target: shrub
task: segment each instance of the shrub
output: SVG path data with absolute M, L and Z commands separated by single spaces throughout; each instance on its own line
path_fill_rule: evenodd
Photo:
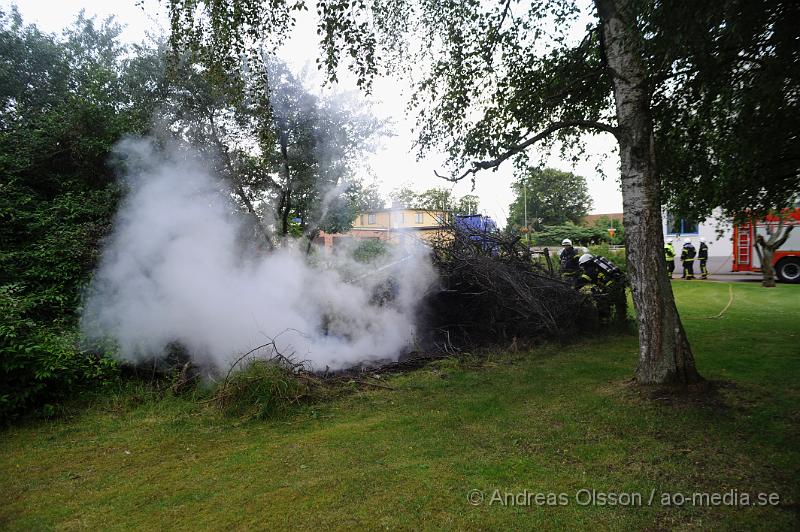
M 275 360 L 252 360 L 240 370 L 233 372 L 218 388 L 215 395 L 216 402 L 225 413 L 231 415 L 264 419 L 282 415 L 301 402 L 312 399 L 314 391 L 309 377 L 296 373 L 293 369 L 281 364 Z
M 546 226 L 540 231 L 533 233 L 533 237 L 535 245 L 540 246 L 560 246 L 563 239 L 568 238 L 577 246 L 595 244 L 603 241 L 608 235 L 606 231 L 595 227 L 587 227 L 570 224 L 556 226 Z
M 600 244 L 589 248 L 591 254 L 602 256 L 608 259 L 624 272 L 627 273 L 626 268 L 626 253 L 624 249 L 612 250 L 608 244 Z
M 386 243 L 382 241 L 373 239 L 366 239 L 358 242 L 353 251 L 353 257 L 357 262 L 368 263 L 385 254 L 388 250 Z
M 20 186 L 9 186 L 0 204 L 0 216 L 9 222 L 0 231 L 0 319 L 0 417 L 14 417 L 26 410 L 51 413 L 56 402 L 67 397 L 72 397 L 93 384 L 100 385 L 114 374 L 115 363 L 111 359 L 86 353 L 79 349 L 76 329 L 81 288 L 95 264 L 99 253 L 98 241 L 107 230 L 117 195 L 116 189 L 109 187 L 99 191 L 68 192 L 47 200 Z
M 554 226 L 545 226 L 539 231 L 532 234 L 536 246 L 559 246 L 564 238 L 570 239 L 574 245 L 586 246 L 604 244 L 622 244 L 624 240 L 624 229 L 619 221 L 602 218 L 590 226 L 584 226 L 569 224 Z M 608 227 L 614 227 L 616 231 L 613 237 L 608 233 Z
M 117 40 L 121 28 L 112 23 L 101 25 L 81 15 L 62 38 L 41 32 L 34 26 L 23 25 L 16 13 L 0 13 L 0 40 L 3 44 L 3 97 L 14 104 L 0 106 L 0 192 L 0 366 L 0 416 L 18 415 L 24 409 L 51 411 L 57 398 L 72 397 L 83 387 L 103 382 L 116 367 L 111 360 L 78 350 L 75 331 L 81 290 L 101 253 L 99 243 L 107 232 L 120 194 L 109 159 L 113 145 L 125 135 L 144 132 L 151 126 L 150 110 L 159 106 L 155 70 L 150 70 L 149 55 L 137 63 Z M 34 79 L 37 90 L 29 90 Z
M 24 296 L 19 285 L 7 285 L 0 288 L 0 419 L 10 419 L 27 410 L 35 409 L 44 414 L 50 414 L 54 412 L 56 402 L 72 396 L 88 387 L 111 380 L 117 373 L 117 365 L 112 359 L 87 353 L 77 348 L 77 333 L 70 328 L 54 323 L 46 326 L 30 317 L 29 309 L 37 303 L 35 296 Z
M 616 245 L 624 244 L 624 227 L 622 221 L 616 219 L 612 219 L 607 216 L 602 216 L 594 221 L 592 225 L 593 228 L 598 229 L 604 232 L 603 241 L 609 244 Z M 608 228 L 612 228 L 615 229 L 614 236 L 608 235 Z

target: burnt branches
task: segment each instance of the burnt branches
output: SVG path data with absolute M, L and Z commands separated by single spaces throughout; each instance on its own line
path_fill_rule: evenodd
M 440 273 L 442 289 L 428 298 L 429 325 L 431 334 L 444 336 L 457 347 L 498 344 L 517 338 L 530 340 L 561 339 L 576 335 L 581 323 L 588 324 L 596 323 L 597 319 L 589 300 L 544 267 L 545 262 L 537 260 L 518 238 L 495 232 L 482 232 L 468 231 L 456 226 L 449 226 L 441 232 L 439 238 L 432 243 L 434 261 Z

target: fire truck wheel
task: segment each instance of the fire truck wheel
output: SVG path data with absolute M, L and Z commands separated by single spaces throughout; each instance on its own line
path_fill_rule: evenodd
M 800 259 L 794 258 L 785 258 L 776 265 L 776 272 L 779 279 L 784 282 L 791 283 L 800 283 Z

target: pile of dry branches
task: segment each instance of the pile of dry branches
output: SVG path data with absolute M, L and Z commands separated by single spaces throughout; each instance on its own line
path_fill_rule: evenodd
M 408 370 L 435 359 L 482 347 L 565 339 L 579 335 L 598 326 L 598 312 L 590 297 L 576 290 L 549 267 L 549 256 L 535 256 L 518 238 L 495 231 L 483 232 L 449 225 L 440 231 L 438 237 L 429 242 L 433 262 L 439 272 L 440 286 L 430 291 L 423 302 L 418 330 L 421 350 L 405 354 L 397 361 L 382 361 L 360 364 L 347 370 L 315 372 L 293 354 L 279 352 L 274 338 L 244 354 L 234 361 L 210 400 L 224 410 L 238 415 L 269 417 L 297 403 L 312 401 L 350 389 L 373 387 L 388 388 L 379 378 L 381 373 Z M 165 362 L 178 376 L 173 392 L 178 393 L 197 381 L 201 368 L 192 367 L 184 348 L 177 343 L 170 349 L 171 357 Z M 391 304 L 396 292 L 391 275 L 386 285 L 376 288 L 375 305 Z
M 502 343 L 516 339 L 528 341 L 566 338 L 597 325 L 597 312 L 587 299 L 547 267 L 549 258 L 532 256 L 531 251 L 516 237 L 497 232 L 484 232 L 463 227 L 450 226 L 443 229 L 439 237 L 432 241 L 433 259 L 440 272 L 442 289 L 428 297 L 426 323 L 434 341 L 455 346 L 476 346 Z

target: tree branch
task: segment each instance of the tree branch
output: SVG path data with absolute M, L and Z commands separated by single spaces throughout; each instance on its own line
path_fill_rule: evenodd
M 777 250 L 779 248 L 785 243 L 794 227 L 794 223 L 791 219 L 786 226 L 786 220 L 782 214 L 779 219 L 779 224 L 775 232 L 775 234 L 770 236 L 770 244 L 773 250 Z M 781 236 L 781 231 L 783 228 L 783 233 Z
M 513 156 L 522 152 L 526 149 L 534 144 L 563 129 L 574 128 L 581 128 L 590 129 L 607 132 L 613 134 L 616 138 L 618 131 L 616 127 L 601 122 L 589 120 L 571 120 L 565 121 L 555 122 L 537 134 L 514 146 L 496 158 L 488 161 L 476 161 L 472 163 L 472 168 L 465 171 L 460 175 L 456 176 L 444 176 L 435 171 L 434 174 L 438 177 L 454 183 L 460 181 L 471 174 L 475 175 L 478 171 L 497 168 L 505 161 Z
M 488 64 L 491 64 L 491 59 L 495 48 L 499 40 L 499 35 L 502 29 L 502 27 L 509 13 L 511 6 L 511 0 L 505 0 L 504 8 L 496 28 L 492 28 L 487 34 L 490 40 L 489 45 L 489 49 L 485 56 L 485 59 Z
M 229 175 L 229 179 L 233 182 L 235 192 L 243 202 L 257 229 L 262 235 L 267 245 L 270 250 L 274 249 L 274 244 L 267 228 L 264 226 L 244 188 L 239 180 L 229 153 L 227 148 L 222 142 L 213 115 L 213 111 L 209 110 L 208 116 L 212 131 L 213 140 L 220 154 L 223 158 Z

